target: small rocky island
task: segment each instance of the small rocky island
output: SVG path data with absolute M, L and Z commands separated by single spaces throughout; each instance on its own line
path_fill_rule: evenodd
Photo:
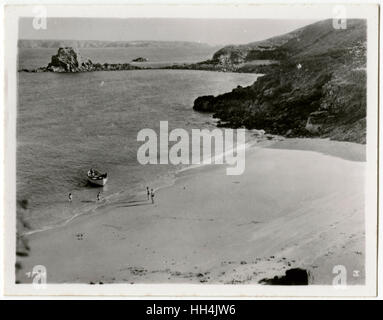
M 143 57 L 140 57 L 133 59 L 132 62 L 148 62 L 148 59 Z
M 80 53 L 75 49 L 71 47 L 59 47 L 57 54 L 51 57 L 51 61 L 46 67 L 42 67 L 35 69 L 25 69 L 19 70 L 25 72 L 46 72 L 69 73 L 85 72 L 100 71 L 110 71 L 133 70 L 142 69 L 127 63 L 120 63 L 114 64 L 106 63 L 102 64 L 98 63 L 93 63 L 90 59 L 82 57 Z

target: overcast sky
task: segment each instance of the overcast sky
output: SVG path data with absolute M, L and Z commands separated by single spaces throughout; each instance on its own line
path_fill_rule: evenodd
M 95 40 L 125 41 L 140 40 L 177 41 L 187 41 L 207 43 L 213 45 L 239 44 L 266 39 L 273 36 L 286 33 L 316 21 L 310 20 L 285 20 L 255 19 L 251 20 L 243 19 L 230 20 L 226 19 L 168 19 L 152 18 L 144 19 L 140 18 L 128 19 L 73 18 L 48 18 L 46 30 L 34 30 L 31 18 L 21 18 L 19 26 L 19 39 L 46 39 Z

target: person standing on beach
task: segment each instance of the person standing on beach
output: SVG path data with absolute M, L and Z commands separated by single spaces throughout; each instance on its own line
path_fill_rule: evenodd
M 97 197 L 97 201 L 100 201 L 101 199 L 101 192 L 98 192 Z
M 146 187 L 147 195 L 147 200 L 151 199 L 150 198 L 150 191 L 148 186 Z
M 152 188 L 150 193 L 152 204 L 154 204 L 154 191 Z
M 73 194 L 69 193 L 68 198 L 69 202 L 72 202 L 72 195 Z

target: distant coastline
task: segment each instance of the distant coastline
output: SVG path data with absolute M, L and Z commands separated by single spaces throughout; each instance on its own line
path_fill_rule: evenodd
M 79 52 L 71 47 L 60 47 L 47 66 L 33 69 L 21 69 L 22 72 L 82 72 L 161 69 L 198 70 L 222 72 L 256 73 L 265 75 L 248 87 L 238 87 L 229 92 L 215 97 L 210 95 L 197 97 L 192 108 L 197 111 L 208 112 L 218 119 L 218 126 L 234 128 L 262 129 L 271 134 L 293 137 L 319 137 L 366 144 L 366 24 L 364 20 L 350 19 L 348 23 L 348 28 L 337 30 L 333 28 L 331 20 L 320 21 L 283 35 L 245 45 L 224 47 L 214 53 L 211 59 L 195 63 L 178 63 L 155 67 L 142 65 L 138 66 L 130 63 L 93 63 L 90 59 L 82 58 Z
M 19 72 L 39 73 L 45 72 L 68 73 L 88 72 L 107 71 L 147 70 L 165 69 L 176 70 L 193 70 L 204 71 L 227 72 L 252 73 L 263 73 L 271 69 L 269 68 L 278 62 L 261 61 L 250 68 L 235 68 L 220 64 L 212 60 L 208 60 L 195 63 L 179 63 L 167 64 L 155 67 L 151 66 L 135 65 L 131 63 L 141 63 L 148 62 L 148 59 L 143 57 L 134 58 L 130 62 L 120 63 L 105 63 L 93 62 L 88 58 L 82 57 L 79 48 L 69 47 L 59 47 L 57 53 L 51 57 L 51 61 L 48 65 L 35 68 L 23 68 L 19 69 Z

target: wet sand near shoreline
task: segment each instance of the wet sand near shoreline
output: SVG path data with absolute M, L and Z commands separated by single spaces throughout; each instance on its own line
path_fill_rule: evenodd
M 28 257 L 20 257 L 22 271 L 18 273 L 17 280 L 23 283 L 31 283 L 23 271 L 32 269 L 34 265 L 44 265 L 47 269 L 47 283 L 163 283 L 254 284 L 265 278 L 283 275 L 287 269 L 300 268 L 310 271 L 310 284 L 331 284 L 334 275 L 331 271 L 335 265 L 343 265 L 349 270 L 360 270 L 359 277 L 348 276 L 348 284 L 364 284 L 364 205 L 365 145 L 354 144 L 316 139 L 287 139 L 282 141 L 269 142 L 262 147 L 254 147 L 246 151 L 246 168 L 244 174 L 237 176 L 226 176 L 226 166 L 210 166 L 189 170 L 180 175 L 174 185 L 157 191 L 154 204 L 147 200 L 144 190 L 141 197 L 133 201 L 124 201 L 100 208 L 96 215 L 78 217 L 65 226 L 31 235 L 27 238 L 31 249 Z

